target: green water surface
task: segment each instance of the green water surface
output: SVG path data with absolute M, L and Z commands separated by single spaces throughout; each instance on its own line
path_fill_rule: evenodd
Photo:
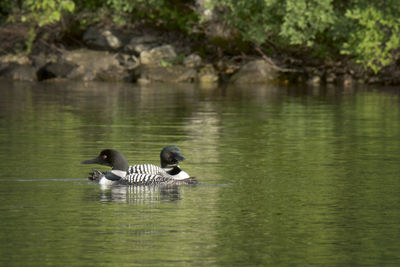
M 336 88 L 258 86 L 228 87 L 159 84 L 140 86 L 115 83 L 86 83 L 70 82 L 16 83 L 1 81 L 0 86 L 0 266 L 400 266 L 400 92 L 398 88 L 380 88 L 374 87 Z M 201 182 L 199 186 L 183 186 L 176 188 L 144 187 L 117 187 L 105 189 L 85 179 L 92 166 L 81 165 L 80 161 L 95 157 L 103 148 L 114 148 L 124 153 L 130 163 L 159 163 L 159 153 L 162 147 L 171 144 L 178 145 L 187 159 L 180 166 Z

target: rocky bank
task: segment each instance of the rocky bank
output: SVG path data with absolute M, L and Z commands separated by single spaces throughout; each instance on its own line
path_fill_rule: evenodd
M 208 58 L 203 58 L 187 44 L 178 43 L 161 37 L 155 33 L 128 34 L 118 34 L 118 31 L 91 27 L 83 34 L 81 46 L 72 48 L 58 48 L 50 52 L 36 52 L 29 56 L 7 54 L 0 57 L 0 78 L 30 81 L 42 81 L 52 79 L 66 79 L 88 81 L 118 81 L 138 83 L 164 82 L 175 83 L 214 83 L 225 82 L 246 84 L 257 83 L 282 83 L 303 82 L 318 85 L 322 83 L 333 83 L 345 85 L 350 85 L 357 81 L 370 82 L 385 82 L 384 78 L 364 77 L 358 76 L 353 70 L 343 67 L 342 63 L 336 63 L 326 64 L 322 67 L 309 65 L 305 67 L 302 62 L 289 62 L 282 60 L 277 63 L 264 55 L 254 56 L 247 56 L 237 62 L 231 59 L 225 60 L 215 60 Z M 392 78 L 389 83 L 396 84 L 400 81 Z

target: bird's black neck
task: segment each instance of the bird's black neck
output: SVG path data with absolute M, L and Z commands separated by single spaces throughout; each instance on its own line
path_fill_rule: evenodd
M 180 170 L 179 166 L 176 165 L 174 166 L 168 170 L 167 169 L 167 173 L 171 175 L 175 175 L 181 172 L 181 168 Z
M 118 158 L 114 160 L 112 169 L 115 170 L 127 171 L 129 166 L 128 163 L 124 157 L 116 157 Z

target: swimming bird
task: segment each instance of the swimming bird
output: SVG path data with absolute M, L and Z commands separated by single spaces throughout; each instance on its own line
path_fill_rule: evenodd
M 182 155 L 179 147 L 170 145 L 163 148 L 160 153 L 161 168 L 158 166 L 151 164 L 141 164 L 129 166 L 128 173 L 148 173 L 157 174 L 161 173 L 166 172 L 170 175 L 176 180 L 184 180 L 190 178 L 194 179 L 194 177 L 190 177 L 190 175 L 181 169 L 178 162 L 186 160 L 184 159 L 186 158 Z
M 133 167 L 129 173 L 130 168 L 125 157 L 124 157 L 122 153 L 112 149 L 106 149 L 101 151 L 99 155 L 93 159 L 82 161 L 81 164 L 98 164 L 112 167 L 112 171 L 102 172 L 95 170 L 88 179 L 96 181 L 100 184 L 105 185 L 123 184 L 130 185 L 139 185 L 162 184 L 193 184 L 192 178 L 177 180 L 171 175 L 161 168 L 159 168 L 158 172 L 153 173 L 133 172 Z M 146 163 L 141 165 L 147 165 Z

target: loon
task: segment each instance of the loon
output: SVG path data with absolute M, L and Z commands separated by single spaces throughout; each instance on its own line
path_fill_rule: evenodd
M 164 173 L 164 171 L 170 175 L 176 180 L 184 180 L 190 178 L 194 178 L 184 171 L 179 167 L 179 161 L 184 161 L 185 157 L 181 153 L 180 148 L 176 146 L 166 146 L 161 150 L 160 154 L 161 168 L 155 165 L 151 164 L 141 164 L 129 166 L 128 172 L 129 174 L 134 173 L 142 173 L 155 174 Z
M 110 149 L 106 149 L 101 151 L 99 155 L 93 159 L 82 161 L 81 164 L 98 164 L 112 167 L 113 170 L 103 173 L 95 169 L 89 178 L 91 180 L 98 181 L 102 185 L 112 185 L 116 184 L 135 185 L 167 184 L 194 184 L 198 182 L 195 179 L 190 177 L 179 179 L 174 179 L 174 176 L 170 174 L 165 170 L 154 165 L 153 172 L 138 171 L 146 166 L 149 167 L 153 164 L 145 164 L 129 166 L 124 156 L 118 151 Z

